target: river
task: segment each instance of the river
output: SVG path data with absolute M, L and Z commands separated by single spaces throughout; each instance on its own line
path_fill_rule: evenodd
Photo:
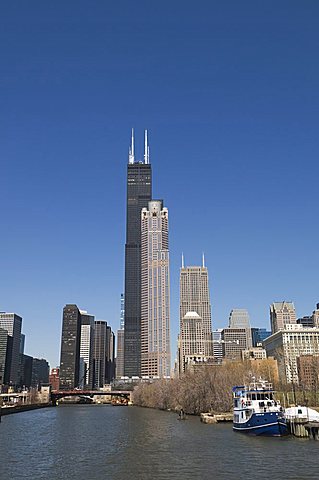
M 97 405 L 69 405 L 14 414 L 3 417 L 0 426 L 0 479 L 17 480 L 105 480 L 157 480 L 260 479 L 278 480 L 287 479 L 319 479 L 319 442 L 289 437 L 283 438 L 260 438 L 232 432 L 232 424 L 206 425 L 201 423 L 198 417 L 188 417 L 186 421 L 177 421 L 177 414 L 135 407 L 117 407 Z

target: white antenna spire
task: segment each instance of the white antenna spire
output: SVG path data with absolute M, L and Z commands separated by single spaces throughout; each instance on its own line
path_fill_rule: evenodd
M 182 260 L 181 268 L 184 268 L 184 255 L 182 252 L 182 259 L 181 262 Z
M 149 164 L 149 153 L 148 138 L 148 134 L 147 130 L 145 130 L 144 137 L 145 142 L 144 151 L 144 162 L 145 164 Z
M 132 127 L 131 141 L 131 145 L 129 151 L 129 164 L 134 164 L 135 160 L 134 147 L 134 130 Z
M 203 252 L 202 255 L 202 267 L 205 267 L 205 256 Z

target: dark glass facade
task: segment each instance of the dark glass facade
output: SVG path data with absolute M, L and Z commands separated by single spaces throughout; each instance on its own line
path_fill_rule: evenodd
M 269 331 L 264 328 L 251 328 L 252 340 L 252 346 L 255 347 L 260 346 L 260 343 L 261 345 L 263 341 L 271 335 L 271 331 Z
M 38 388 L 45 384 L 49 384 L 49 366 L 48 362 L 44 359 L 33 358 L 32 369 L 32 386 Z
M 63 312 L 62 337 L 61 342 L 60 373 L 60 390 L 66 390 L 73 389 L 79 385 L 79 372 L 80 350 L 81 320 L 81 315 L 77 305 L 69 304 L 64 307 Z
M 4 383 L 8 385 L 18 386 L 19 382 L 19 357 L 22 321 L 22 318 L 14 313 L 10 313 L 0 312 L 0 328 L 1 328 L 7 331 L 8 338 L 7 341 L 6 362 L 4 376 Z
M 30 388 L 32 383 L 32 377 L 33 361 L 33 357 L 24 354 L 20 354 L 20 388 L 27 387 L 25 388 Z
M 152 191 L 151 164 L 136 163 L 127 165 L 127 207 L 126 230 L 125 261 L 125 292 L 124 297 L 125 301 L 124 314 L 125 323 L 124 344 L 124 372 L 125 376 L 140 376 L 141 344 L 140 340 L 141 332 L 141 209 L 147 206 L 152 197 Z

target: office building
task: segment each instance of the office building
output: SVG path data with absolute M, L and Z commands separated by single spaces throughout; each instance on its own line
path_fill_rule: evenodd
M 116 378 L 119 379 L 124 376 L 124 328 L 123 330 L 119 329 L 117 332 L 117 345 L 116 366 Z
M 271 331 L 268 330 L 264 328 L 257 328 L 253 327 L 252 329 L 251 327 L 252 345 L 254 347 L 262 346 L 262 342 L 271 335 Z
M 313 316 L 303 316 L 305 317 L 298 318 L 296 323 L 303 326 L 303 327 L 310 328 L 314 327 L 314 325 Z
M 249 315 L 247 310 L 243 309 L 232 309 L 230 313 L 229 320 L 229 328 L 250 328 L 250 320 Z
M 304 355 L 319 355 L 319 328 L 306 328 L 301 325 L 295 324 L 286 324 L 285 329 L 284 330 L 280 330 L 273 334 L 264 341 L 264 348 L 266 349 L 267 355 L 275 358 L 278 362 L 279 374 L 282 381 L 298 383 L 298 373 L 297 358 Z
M 20 360 L 19 365 L 19 387 L 23 389 L 26 388 L 30 388 L 32 384 L 33 361 L 33 357 L 25 354 L 20 354 L 19 356 Z
M 106 383 L 109 384 L 115 379 L 115 336 L 113 331 L 112 331 L 110 326 L 108 326 L 107 329 L 107 341 L 108 345 L 107 350 L 107 358 L 106 379 Z
M 6 383 L 5 382 L 5 377 L 6 361 L 7 353 L 8 335 L 7 330 L 0 328 L 0 393 L 1 391 L 1 386 Z
M 76 304 L 67 304 L 63 310 L 63 318 L 62 329 L 61 346 L 60 369 L 60 390 L 71 390 L 79 386 L 80 349 L 81 329 L 81 314 Z
M 113 381 L 115 374 L 115 356 L 114 352 L 115 342 L 115 338 L 110 326 L 108 326 L 106 321 L 99 320 L 95 322 L 94 347 L 93 359 L 94 367 L 94 388 L 103 388 L 105 384 L 109 384 Z
M 204 256 L 202 266 L 184 266 L 184 259 L 182 255 L 182 267 L 180 271 L 180 351 L 181 353 L 179 361 L 180 365 L 179 370 L 182 373 L 185 360 L 185 346 L 182 336 L 183 324 L 183 320 L 188 312 L 194 312 L 202 319 L 203 331 L 203 353 L 205 357 L 209 358 L 213 356 L 211 308 L 208 281 L 208 269 L 205 267 Z
M 252 346 L 251 332 L 250 328 L 226 328 L 222 330 L 222 335 L 223 357 L 229 360 L 237 360 L 242 358 L 242 351 L 245 350 L 250 349 Z
M 271 330 L 273 334 L 280 330 L 283 330 L 287 324 L 296 324 L 296 314 L 294 304 L 291 302 L 282 301 L 284 302 L 274 302 L 270 307 L 270 314 Z
M 87 311 L 80 310 L 81 320 L 81 327 L 80 350 L 80 355 L 79 378 L 79 388 L 92 389 L 93 385 L 93 360 L 94 338 L 94 325 L 95 317 L 87 313 Z
M 117 338 L 116 361 L 116 378 L 119 379 L 124 376 L 124 324 L 125 326 L 124 318 L 125 314 L 124 301 L 124 294 L 121 294 L 120 311 L 120 328 L 117 332 Z
M 151 166 L 149 162 L 149 150 L 147 138 L 147 132 L 145 132 L 145 141 L 144 162 L 140 161 L 135 161 L 134 140 L 134 136 L 132 131 L 132 136 L 131 147 L 129 153 L 129 162 L 127 168 L 127 196 L 125 262 L 125 321 L 124 344 L 124 367 L 125 377 L 140 376 L 141 354 L 141 212 L 142 208 L 147 208 L 148 204 L 152 197 L 152 187 Z
M 12 385 L 17 386 L 19 382 L 19 356 L 21 335 L 22 319 L 21 317 L 14 313 L 0 312 L 0 328 L 6 330 L 8 337 L 7 342 L 6 365 L 6 370 L 5 374 L 4 383 Z
M 32 379 L 31 383 L 32 387 L 35 387 L 39 389 L 43 385 L 48 385 L 49 383 L 49 366 L 48 362 L 44 359 L 33 358 L 32 367 Z
M 148 208 L 143 208 L 141 214 L 141 283 L 142 287 L 141 296 L 141 375 L 149 377 L 170 377 L 170 285 L 169 262 L 168 229 L 168 211 L 161 200 L 153 200 L 148 203 Z

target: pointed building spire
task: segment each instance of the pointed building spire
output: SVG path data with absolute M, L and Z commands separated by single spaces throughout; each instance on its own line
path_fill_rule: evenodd
M 129 164 L 134 164 L 135 160 L 134 147 L 134 130 L 132 127 L 131 140 L 131 145 L 129 151 Z
M 204 269 L 205 265 L 205 256 L 203 252 L 202 254 L 202 266 Z
M 181 268 L 184 268 L 184 255 L 182 252 L 181 263 Z
M 145 142 L 144 149 L 144 162 L 145 164 L 149 164 L 149 153 L 148 138 L 148 134 L 147 130 L 145 130 L 144 137 L 144 144 Z

